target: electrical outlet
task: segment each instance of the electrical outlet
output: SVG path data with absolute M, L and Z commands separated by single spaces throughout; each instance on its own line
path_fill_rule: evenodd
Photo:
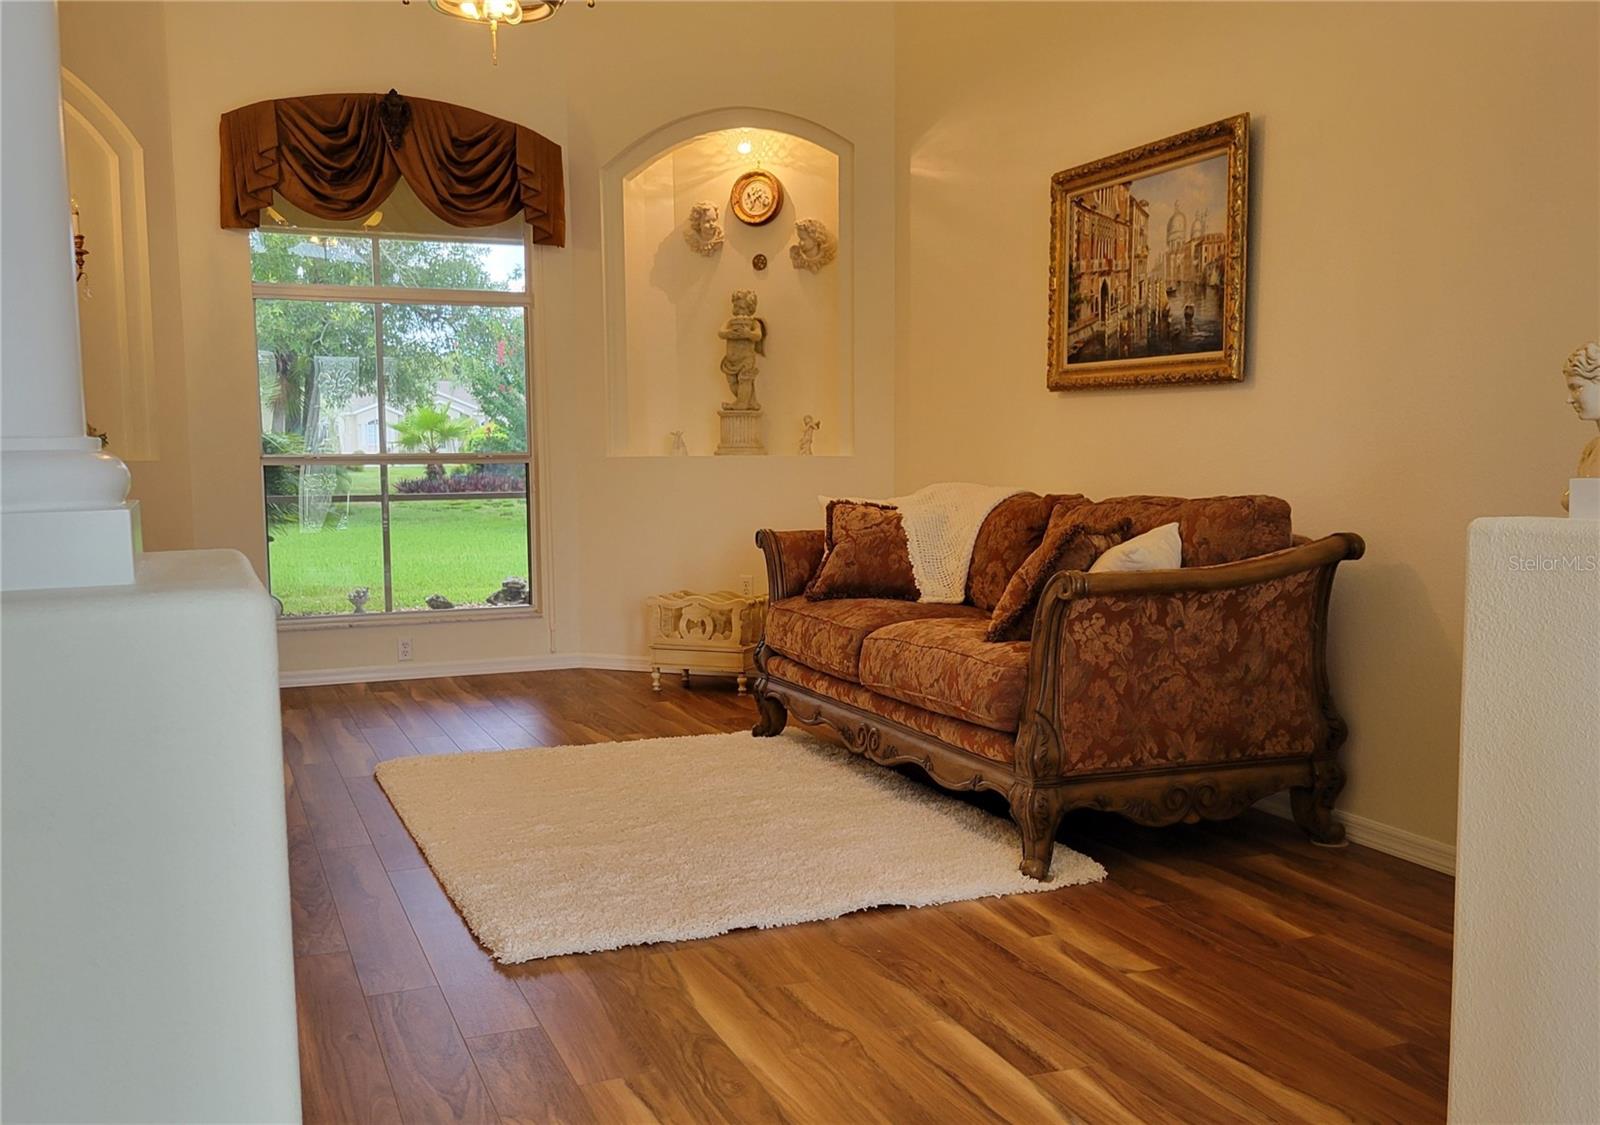
M 401 638 L 398 642 L 398 650 L 397 657 L 399 661 L 406 662 L 412 660 L 412 642 L 410 638 Z
M 750 574 L 739 575 L 739 586 L 741 594 L 748 597 L 753 595 L 753 578 Z

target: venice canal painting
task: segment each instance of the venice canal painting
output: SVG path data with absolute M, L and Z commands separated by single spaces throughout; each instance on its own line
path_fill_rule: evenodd
M 1066 366 L 1110 361 L 1221 352 L 1224 274 L 1228 261 L 1227 207 L 1228 155 L 1224 150 L 1181 165 L 1091 189 L 1070 197 Z

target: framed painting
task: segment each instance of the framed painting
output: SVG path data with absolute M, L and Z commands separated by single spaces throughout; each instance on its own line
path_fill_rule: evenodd
M 1241 114 L 1055 174 L 1052 178 L 1051 263 L 1049 281 L 1049 388 L 1053 390 L 1242 380 L 1244 373 L 1249 116 Z

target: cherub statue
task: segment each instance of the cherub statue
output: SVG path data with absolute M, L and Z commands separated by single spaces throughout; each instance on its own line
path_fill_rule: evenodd
M 821 422 L 807 413 L 802 419 L 803 431 L 799 445 L 799 454 L 803 456 L 813 456 L 813 441 L 815 433 L 821 426 Z
M 755 398 L 755 380 L 759 372 L 756 357 L 764 354 L 764 343 L 767 332 L 764 320 L 754 315 L 757 305 L 757 295 L 747 288 L 733 292 L 731 299 L 733 315 L 718 332 L 719 338 L 727 341 L 725 358 L 719 364 L 733 397 L 722 409 L 730 411 L 759 411 L 761 407 Z
M 797 244 L 789 248 L 791 260 L 795 268 L 815 273 L 834 260 L 838 249 L 837 238 L 830 232 L 822 221 L 817 219 L 801 219 L 795 225 Z
M 347 600 L 352 604 L 354 614 L 366 614 L 366 605 L 370 596 L 370 588 L 365 586 L 353 588 L 347 595 Z
M 674 456 L 688 456 L 689 452 L 684 437 L 685 430 L 673 430 L 668 433 L 671 440 L 669 455 Z
M 691 249 L 703 256 L 711 257 L 723 246 L 724 234 L 718 206 L 711 201 L 702 201 L 692 205 L 684 231 L 684 239 Z
M 1581 419 L 1594 422 L 1600 430 L 1600 343 L 1593 342 L 1575 350 L 1566 360 L 1562 372 L 1569 391 L 1568 402 Z M 1582 451 L 1574 477 L 1600 477 L 1600 434 L 1589 441 Z M 1563 509 L 1569 508 L 1570 495 L 1563 494 Z

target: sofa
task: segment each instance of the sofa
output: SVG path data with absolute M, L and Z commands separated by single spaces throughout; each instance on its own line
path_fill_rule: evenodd
M 1348 732 L 1331 699 L 1326 662 L 1327 612 L 1335 569 L 1365 550 L 1360 536 L 1343 532 L 1314 540 L 1293 534 L 1289 504 L 1271 496 L 1188 498 L 1134 495 L 1105 500 L 1023 493 L 999 503 L 984 519 L 972 549 L 964 605 L 876 598 L 807 599 L 804 590 L 824 559 L 822 530 L 760 530 L 755 541 L 765 554 L 770 604 L 756 662 L 757 737 L 778 735 L 790 720 L 832 728 L 848 748 L 883 766 L 914 765 L 936 784 L 954 790 L 988 790 L 1003 795 L 1020 830 L 1023 874 L 1046 880 L 1058 826 L 1067 810 L 1083 807 L 1114 811 L 1148 826 L 1233 817 L 1268 795 L 1288 789 L 1296 822 L 1318 844 L 1342 844 L 1344 829 L 1330 815 L 1346 779 L 1337 757 Z M 988 618 L 1011 576 L 1038 544 L 1052 512 L 1063 503 L 1090 520 L 1123 520 L 1134 536 L 1176 521 L 1182 541 L 1182 568 L 1128 573 L 1062 571 L 1050 577 L 1034 606 L 1029 640 L 986 641 Z

